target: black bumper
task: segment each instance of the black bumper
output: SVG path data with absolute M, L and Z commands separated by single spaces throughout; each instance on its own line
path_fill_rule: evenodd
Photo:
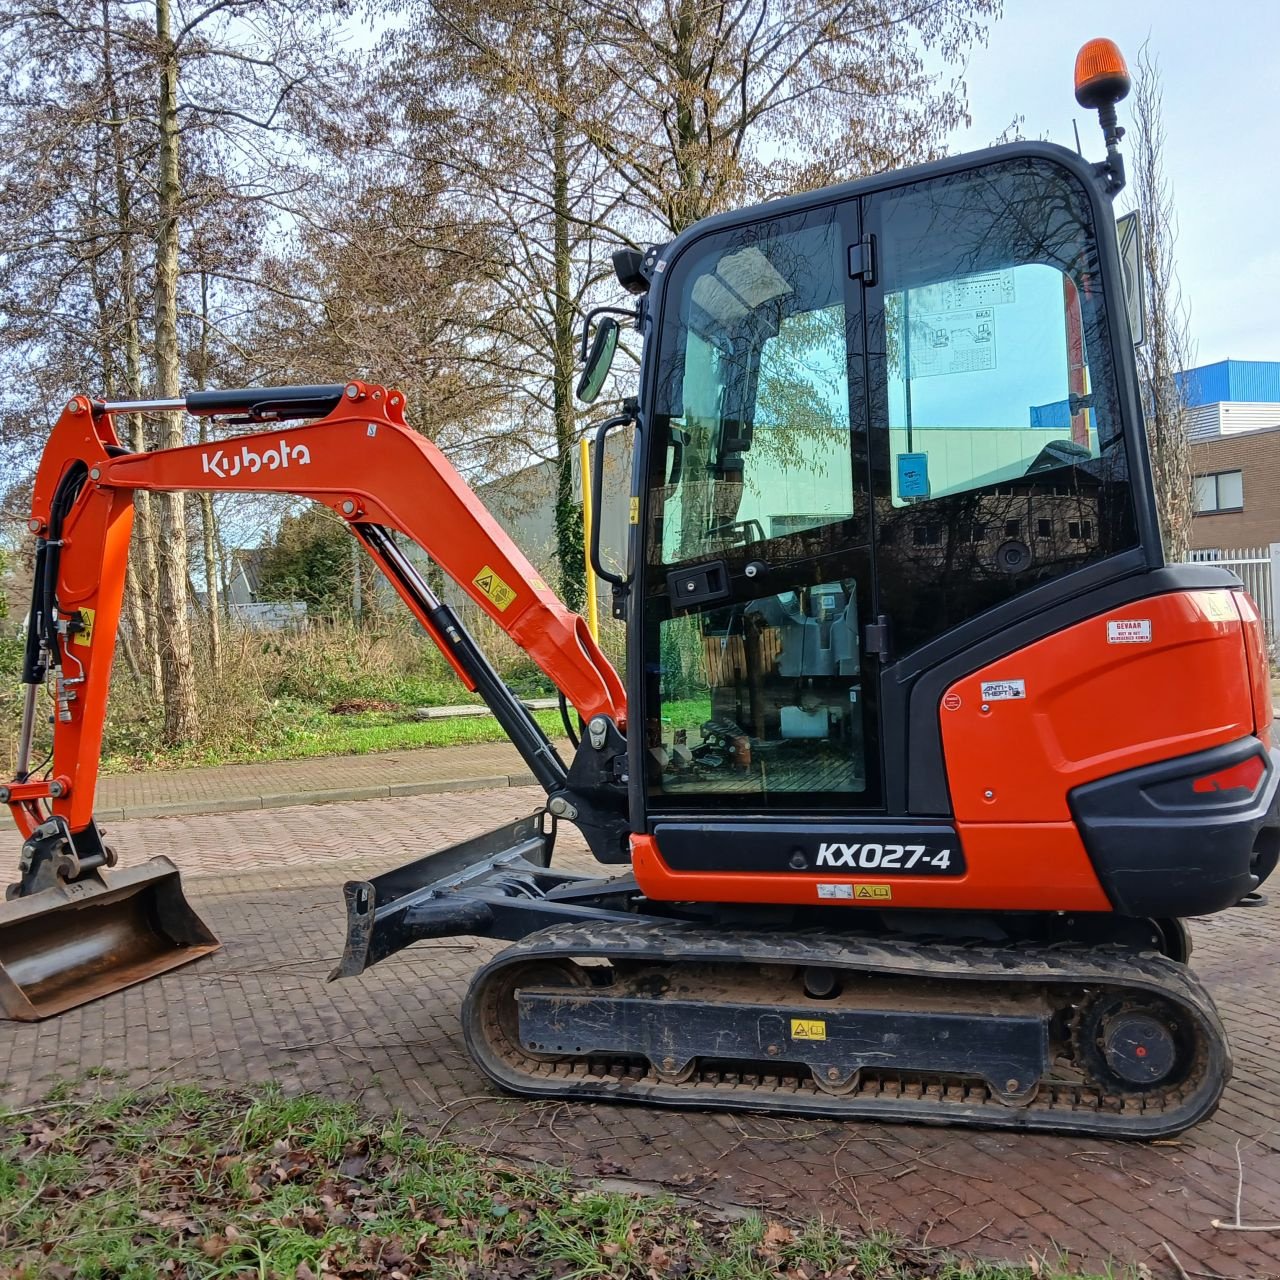
M 1258 738 L 1248 737 L 1216 748 L 1141 767 L 1079 787 L 1069 797 L 1073 814 L 1100 882 L 1117 913 L 1139 917 L 1179 917 L 1207 914 L 1232 906 L 1271 875 L 1280 856 L 1280 750 L 1268 750 Z

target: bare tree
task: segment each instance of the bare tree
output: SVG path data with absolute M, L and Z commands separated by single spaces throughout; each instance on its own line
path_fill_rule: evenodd
M 1143 281 L 1146 311 L 1145 342 L 1137 351 L 1144 415 L 1166 556 L 1171 562 L 1186 559 L 1193 514 L 1193 498 L 1185 390 L 1176 375 L 1192 366 L 1195 358 L 1190 332 L 1190 313 L 1178 279 L 1175 252 L 1178 228 L 1174 191 L 1164 166 L 1165 133 L 1162 115 L 1162 85 L 1159 64 L 1144 43 L 1138 55 L 1132 102 L 1134 134 L 1130 177 L 1141 229 Z
M 482 323 L 489 332 L 503 334 L 512 364 L 512 432 L 528 456 L 552 458 L 557 469 L 553 505 L 560 592 L 573 608 L 581 606 L 585 581 L 580 506 L 574 496 L 573 469 L 582 423 L 573 395 L 578 325 L 590 292 L 602 276 L 601 228 L 620 202 L 616 179 L 587 135 L 584 121 L 606 96 L 606 84 L 588 52 L 597 32 L 590 4 L 576 0 L 423 0 L 410 7 L 411 25 L 387 41 L 387 83 L 402 106 L 405 149 L 421 166 L 448 174 L 459 216 L 473 220 L 488 233 L 496 297 Z M 626 237 L 616 226 L 606 237 L 615 244 Z
M 816 0 L 803 4 L 771 5 L 764 0 L 600 0 L 600 36 L 590 44 L 606 80 L 616 86 L 609 108 L 591 110 L 583 124 L 627 184 L 629 201 L 672 233 L 723 209 L 929 158 L 939 153 L 951 128 L 968 119 L 965 88 L 960 78 L 926 71 L 923 54 L 932 50 L 948 63 L 957 64 L 1002 10 L 999 0 Z

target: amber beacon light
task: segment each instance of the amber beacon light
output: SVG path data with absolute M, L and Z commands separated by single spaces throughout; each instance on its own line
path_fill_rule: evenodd
M 1109 39 L 1097 38 L 1087 42 L 1077 54 L 1074 76 L 1076 100 L 1083 108 L 1097 111 L 1107 150 L 1107 158 L 1098 168 L 1099 175 L 1103 178 L 1108 195 L 1114 197 L 1125 185 L 1124 163 L 1119 151 L 1119 145 L 1125 130 L 1119 126 L 1116 105 L 1130 93 L 1131 79 L 1124 58 L 1116 44 Z
M 1083 108 L 1099 110 L 1123 100 L 1130 92 L 1131 80 L 1125 60 L 1114 40 L 1098 38 L 1089 41 L 1081 48 L 1076 57 L 1074 77 L 1076 99 Z

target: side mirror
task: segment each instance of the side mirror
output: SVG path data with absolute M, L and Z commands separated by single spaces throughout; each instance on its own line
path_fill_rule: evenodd
M 583 371 L 576 388 L 576 396 L 581 403 L 590 404 L 595 401 L 610 370 L 620 337 L 620 328 L 616 320 L 607 316 L 600 319 Z

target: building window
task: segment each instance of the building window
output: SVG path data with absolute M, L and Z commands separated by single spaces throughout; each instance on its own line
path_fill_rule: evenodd
M 1194 506 L 1196 514 L 1243 510 L 1243 489 L 1242 472 L 1237 470 L 1194 477 Z

